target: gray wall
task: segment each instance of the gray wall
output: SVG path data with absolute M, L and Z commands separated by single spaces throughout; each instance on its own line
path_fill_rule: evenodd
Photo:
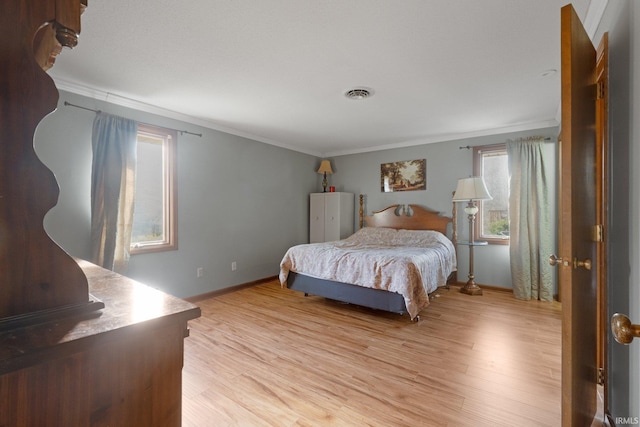
M 548 157 L 551 161 L 548 169 L 554 173 L 550 181 L 555 183 L 556 161 L 556 145 L 553 141 L 557 139 L 558 127 L 457 140 L 375 152 L 340 156 L 331 159 L 337 174 L 329 178 L 330 185 L 335 185 L 337 191 L 346 191 L 365 195 L 365 213 L 369 214 L 393 204 L 420 204 L 448 216 L 452 214 L 452 193 L 456 187 L 458 179 L 473 175 L 473 150 L 458 148 L 462 146 L 475 146 L 502 143 L 509 139 L 515 139 L 530 136 L 542 136 L 551 138 L 551 142 L 546 145 Z M 380 186 L 380 164 L 389 162 L 424 158 L 427 162 L 427 191 L 417 191 L 386 193 L 382 192 Z M 490 245 L 485 247 L 477 247 L 474 251 L 474 271 L 477 283 L 507 288 L 511 288 L 509 249 L 508 245 Z M 458 279 L 465 282 L 469 271 L 468 254 L 468 246 L 459 246 Z M 468 240 L 468 220 L 460 205 L 458 211 L 459 239 Z M 553 214 L 555 225 L 556 199 L 555 188 L 549 199 L 555 202 L 549 208 Z M 557 289 L 554 271 L 554 289 Z M 355 230 L 359 226 L 356 221 Z
M 308 241 L 308 193 L 318 190 L 317 158 L 285 149 L 220 132 L 68 93 L 62 92 L 57 111 L 45 118 L 38 128 L 35 139 L 36 150 L 42 161 L 55 173 L 61 190 L 58 204 L 45 217 L 45 228 L 52 238 L 71 255 L 86 259 L 90 258 L 90 208 L 91 136 L 94 113 L 63 105 L 65 101 L 143 122 L 203 134 L 199 137 L 186 134 L 178 136 L 178 251 L 132 255 L 127 275 L 144 283 L 180 297 L 197 295 L 278 274 L 280 260 L 289 246 Z M 204 268 L 204 277 L 196 278 L 197 267 Z M 237 261 L 237 271 L 230 270 L 232 261 Z
M 626 117 L 631 120 L 630 132 L 631 136 L 630 142 L 632 154 L 629 158 L 633 173 L 631 177 L 631 208 L 628 212 L 631 220 L 632 243 L 630 253 L 629 261 L 633 268 L 629 283 L 629 290 L 630 300 L 629 314 L 634 323 L 640 324 L 640 225 L 638 220 L 640 209 L 640 162 L 640 25 L 640 5 L 637 1 L 633 2 L 629 1 L 631 12 L 627 16 L 632 35 L 632 40 L 630 44 L 629 55 L 631 59 L 630 74 L 633 79 L 631 84 L 627 90 L 631 89 L 631 102 Z M 629 414 L 640 418 L 640 340 L 636 339 L 630 350 L 630 358 L 631 362 L 628 376 L 631 380 L 629 395 L 630 407 Z
M 290 245 L 308 242 L 308 193 L 321 190 L 321 176 L 315 172 L 321 159 L 263 143 L 69 93 L 61 92 L 58 110 L 43 120 L 38 129 L 35 140 L 36 151 L 44 162 L 56 175 L 61 190 L 58 204 L 45 217 L 45 227 L 52 238 L 70 254 L 85 259 L 90 259 L 90 193 L 92 112 L 64 105 L 64 101 L 149 123 L 203 134 L 203 138 L 187 134 L 179 135 L 178 148 L 178 251 L 132 255 L 127 275 L 144 283 L 180 297 L 197 295 L 277 274 L 280 259 Z M 465 139 L 375 152 L 340 156 L 331 159 L 334 171 L 328 180 L 337 190 L 355 193 L 365 195 L 365 212 L 370 213 L 396 203 L 416 203 L 451 216 L 451 196 L 458 179 L 472 174 L 472 151 L 458 147 L 492 144 L 538 134 L 555 140 L 559 129 L 552 128 Z M 427 159 L 427 191 L 384 193 L 380 192 L 380 163 L 421 158 Z M 477 282 L 507 288 L 511 287 L 508 246 L 493 245 L 476 248 L 474 270 Z M 469 270 L 467 246 L 459 246 L 459 279 L 465 281 Z M 461 208 L 458 219 L 460 240 L 468 237 L 468 222 Z M 555 171 L 555 143 L 548 143 L 548 151 L 554 162 L 549 169 Z M 195 270 L 201 266 L 205 276 L 197 279 Z M 354 217 L 355 230 L 358 225 L 358 208 Z M 237 271 L 230 270 L 232 261 L 237 263 Z
M 611 168 L 609 193 L 611 198 L 609 232 L 610 247 L 608 257 L 609 266 L 608 291 L 609 315 L 618 312 L 628 314 L 633 323 L 640 323 L 640 227 L 638 223 L 638 212 L 640 207 L 640 152 L 640 73 L 640 6 L 636 1 L 622 0 L 609 3 L 593 41 L 596 46 L 600 41 L 604 32 L 609 32 L 609 65 L 610 69 L 609 88 L 609 137 L 611 148 Z M 615 417 L 640 417 L 640 343 L 637 339 L 627 347 L 616 343 L 609 332 L 609 393 L 611 414 Z

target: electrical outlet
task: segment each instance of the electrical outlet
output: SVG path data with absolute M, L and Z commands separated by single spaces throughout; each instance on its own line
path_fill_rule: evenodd
M 231 264 L 231 269 L 232 271 L 236 271 L 237 269 L 237 265 L 236 261 L 233 261 Z
M 196 270 L 196 274 L 197 278 L 202 278 L 204 272 L 202 267 L 198 267 Z

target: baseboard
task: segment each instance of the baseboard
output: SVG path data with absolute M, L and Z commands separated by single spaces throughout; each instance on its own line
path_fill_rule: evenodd
M 264 278 L 249 282 L 237 285 L 206 293 L 193 296 L 187 298 L 183 298 L 184 300 L 189 302 L 194 303 L 207 299 L 214 297 L 237 291 L 271 281 L 277 280 L 278 276 L 269 276 L 271 277 Z

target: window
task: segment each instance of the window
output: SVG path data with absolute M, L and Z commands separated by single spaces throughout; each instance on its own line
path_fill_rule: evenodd
M 497 144 L 474 148 L 474 175 L 483 177 L 492 200 L 478 201 L 479 211 L 476 217 L 475 232 L 478 239 L 494 244 L 509 244 L 509 213 L 508 209 L 509 193 L 509 182 L 506 144 Z
M 176 154 L 177 132 L 149 125 L 139 124 L 137 136 L 137 146 L 135 200 L 134 215 L 130 250 L 132 254 L 171 250 L 177 249 L 177 228 L 176 165 L 177 161 Z

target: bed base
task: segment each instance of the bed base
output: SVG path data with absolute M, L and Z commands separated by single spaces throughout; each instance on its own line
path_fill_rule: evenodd
M 402 315 L 407 313 L 405 302 L 403 296 L 397 293 L 378 289 L 370 288 L 344 283 L 315 278 L 290 271 L 287 280 L 287 288 L 297 291 L 303 292 L 306 296 L 310 294 L 342 302 L 379 310 L 390 312 Z M 419 316 L 416 316 L 415 321 L 419 321 Z

